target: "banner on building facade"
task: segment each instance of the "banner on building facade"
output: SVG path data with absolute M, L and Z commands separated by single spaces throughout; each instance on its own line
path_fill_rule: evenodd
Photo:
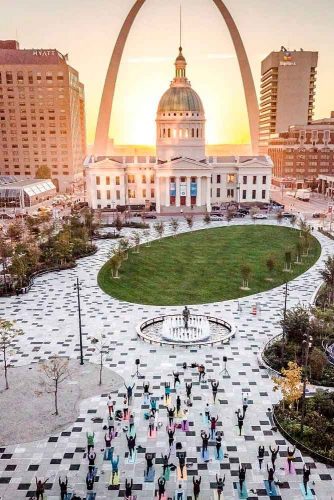
M 175 198 L 176 194 L 176 183 L 174 182 L 170 182 L 170 196 L 174 196 Z
M 195 181 L 193 182 L 191 182 L 191 196 L 194 197 L 192 196 L 197 196 L 197 182 Z
M 181 196 L 185 197 L 187 194 L 187 183 L 185 182 L 181 182 L 180 185 L 180 196 Z

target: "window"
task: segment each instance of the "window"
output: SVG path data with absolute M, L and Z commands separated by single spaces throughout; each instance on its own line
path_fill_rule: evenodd
M 227 197 L 234 197 L 234 189 L 227 189 Z
M 96 176 L 96 185 L 100 185 L 100 176 Z
M 145 200 L 146 196 L 146 189 L 143 189 L 142 192 L 142 196 Z
M 153 184 L 154 184 L 154 174 L 151 174 L 150 179 L 150 183 Z
M 217 176 L 217 184 L 220 184 L 221 182 L 221 176 L 219 173 Z
M 153 189 L 151 189 L 151 198 L 154 198 L 155 194 L 155 190 Z
M 257 176 L 253 176 L 253 184 L 254 186 L 257 182 Z
M 171 136 L 171 130 L 172 129 L 168 128 L 168 138 L 172 137 Z
M 242 192 L 242 198 L 244 201 L 247 197 L 247 192 L 248 191 L 244 190 Z
M 116 200 L 120 200 L 120 190 L 116 190 Z
M 235 181 L 235 174 L 227 174 L 227 182 L 230 183 L 234 183 Z
M 262 176 L 262 184 L 266 184 L 267 182 L 267 176 L 263 175 L 265 176 Z
M 106 176 L 106 185 L 110 185 L 110 176 Z
M 142 175 L 142 184 L 146 184 L 146 175 Z
M 262 199 L 265 199 L 266 197 L 266 190 L 262 190 Z
M 98 190 L 96 192 L 97 199 L 100 200 L 101 200 L 101 192 L 102 191 Z
M 107 200 L 110 200 L 111 198 L 111 191 L 109 190 L 106 191 L 107 196 Z
M 216 193 L 216 197 L 219 198 L 220 198 L 220 188 L 217 188 Z
M 247 183 L 247 176 L 244 175 L 243 178 L 243 184 L 246 185 Z
M 252 190 L 252 199 L 255 200 L 256 198 L 256 190 Z
M 135 190 L 133 189 L 128 189 L 128 198 L 130 199 L 134 199 L 136 197 L 135 192 Z
M 13 84 L 13 77 L 12 72 L 8 71 L 6 73 L 6 83 L 9 84 Z
M 131 183 L 135 183 L 135 175 L 131 174 L 128 174 L 128 181 L 129 185 Z
M 115 184 L 119 186 L 120 184 L 120 177 L 118 176 L 116 176 L 115 180 Z

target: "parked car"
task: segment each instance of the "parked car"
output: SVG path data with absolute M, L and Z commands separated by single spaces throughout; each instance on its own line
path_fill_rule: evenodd
M 282 214 L 281 214 L 283 218 L 291 218 L 296 214 L 294 214 L 290 212 L 282 212 Z
M 285 207 L 286 206 L 274 200 L 270 200 L 270 203 L 272 207 L 274 207 L 278 208 L 282 210 L 284 210 Z
M 213 221 L 220 221 L 224 220 L 224 219 L 223 215 L 219 214 L 211 214 L 210 216 L 210 220 Z
M 253 218 L 256 219 L 268 219 L 268 216 L 266 214 L 262 213 L 257 213 L 253 215 Z
M 14 217 L 13 215 L 5 213 L 1 213 L 0 215 L 0 219 L 9 220 L 9 219 L 13 219 Z
M 326 214 L 324 213 L 316 213 L 318 212 L 312 214 L 313 219 L 314 218 L 326 218 Z
M 145 219 L 157 219 L 157 218 L 156 214 L 155 214 L 151 212 L 146 212 L 142 214 L 142 218 Z
M 247 215 L 242 211 L 238 211 L 234 213 L 233 216 L 235 218 L 243 218 Z
M 245 208 L 243 207 L 238 209 L 238 213 L 243 213 L 244 215 L 248 215 L 250 211 L 250 209 L 249 208 Z

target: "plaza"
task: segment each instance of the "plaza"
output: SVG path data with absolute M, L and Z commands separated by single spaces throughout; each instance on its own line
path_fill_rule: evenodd
M 81 307 L 84 344 L 84 365 L 76 370 L 85 370 L 85 364 L 100 362 L 89 339 L 102 333 L 106 335 L 110 349 L 104 364 L 123 379 L 126 386 L 135 384 L 130 410 L 134 416 L 137 452 L 135 460 L 129 460 L 124 428 L 129 422 L 116 423 L 117 436 L 112 442 L 115 456 L 119 455 L 119 485 L 110 484 L 111 464 L 104 456 L 108 393 L 96 391 L 96 395 L 82 400 L 79 417 L 64 429 L 38 441 L 29 442 L 29 415 L 23 414 L 18 405 L 16 425 L 27 426 L 25 442 L 1 446 L 0 477 L 0 496 L 4 499 L 34 497 L 35 478 L 46 480 L 46 495 L 48 500 L 59 499 L 58 479 L 68 477 L 69 490 L 86 499 L 87 449 L 86 433 L 95 432 L 96 474 L 94 489 L 97 499 L 124 497 L 124 479 L 133 479 L 133 494 L 139 499 L 155 498 L 158 478 L 162 475 L 162 455 L 168 454 L 167 413 L 163 398 L 166 381 L 171 383 L 172 407 L 177 399 L 173 386 L 173 372 L 179 372 L 181 383 L 177 390 L 183 404 L 186 397 L 185 383 L 193 383 L 192 393 L 193 403 L 188 415 L 189 430 L 176 429 L 175 441 L 180 442 L 187 455 L 187 479 L 178 479 L 176 471 L 171 473 L 166 485 L 166 498 L 172 498 L 180 483 L 186 498 L 193 498 L 192 478 L 202 478 L 200 498 L 216 499 L 216 476 L 225 477 L 224 499 L 269 497 L 264 481 L 267 477 L 266 464 L 270 463 L 269 446 L 279 446 L 275 477 L 280 481 L 273 498 L 295 500 L 305 498 L 301 489 L 303 463 L 311 466 L 310 484 L 313 498 L 324 500 L 333 498 L 333 469 L 297 451 L 292 475 L 285 468 L 288 443 L 273 427 L 271 409 L 281 396 L 272 391 L 273 384 L 269 373 L 259 365 L 258 355 L 265 342 L 282 331 L 279 322 L 284 304 L 284 285 L 258 294 L 232 300 L 190 306 L 191 313 L 223 318 L 237 327 L 237 334 L 226 344 L 198 348 L 168 347 L 145 343 L 136 336 L 136 325 L 151 317 L 167 314 L 182 314 L 183 306 L 151 306 L 119 301 L 105 294 L 97 285 L 97 274 L 107 259 L 112 243 L 99 240 L 97 254 L 78 261 L 76 268 L 39 277 L 27 295 L 0 299 L 0 308 L 24 330 L 24 336 L 17 338 L 15 353 L 11 355 L 11 378 L 15 378 L 15 367 L 39 362 L 56 354 L 78 360 L 79 342 L 76 295 L 74 287 L 77 276 L 81 283 Z M 322 247 L 321 255 L 315 265 L 289 283 L 288 306 L 311 303 L 321 282 L 319 272 L 333 248 L 332 241 L 319 233 L 314 232 Z M 201 431 L 208 428 L 204 415 L 207 403 L 218 420 L 217 429 L 223 432 L 223 457 L 218 460 L 214 454 L 215 446 L 210 445 L 207 460 L 201 454 Z M 157 432 L 150 438 L 144 414 L 150 406 L 144 403 L 143 384 L 147 380 L 150 384 L 150 392 L 157 403 Z M 144 481 L 145 457 L 146 452 L 154 454 L 155 477 L 153 482 Z M 238 467 L 245 463 L 247 496 L 238 496 Z M 240 437 L 235 412 L 241 408 L 245 396 L 248 403 L 243 430 Z M 122 410 L 125 391 L 124 385 L 112 395 L 116 410 Z M 204 364 L 207 378 L 199 383 L 197 369 L 190 366 L 195 363 Z M 260 472 L 257 462 L 259 444 L 265 447 L 264 464 Z M 216 404 L 212 399 L 210 379 L 219 381 Z M 207 229 L 202 220 L 195 220 L 192 230 Z M 253 224 L 250 219 L 231 223 L 230 227 Z M 190 232 L 185 220 L 181 220 L 179 232 Z M 170 463 L 178 464 L 175 449 L 171 450 Z M 144 378 L 136 378 L 136 359 L 140 360 L 139 371 Z M 224 222 L 213 222 L 210 227 L 224 226 Z M 223 356 L 227 358 L 225 374 L 221 373 L 224 368 Z M 152 225 L 149 238 L 156 238 Z M 125 235 L 131 235 L 131 230 L 123 229 Z M 262 220 L 261 225 L 273 224 Z

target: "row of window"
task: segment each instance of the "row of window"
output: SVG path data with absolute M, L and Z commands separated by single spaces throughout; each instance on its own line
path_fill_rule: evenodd
M 227 198 L 234 198 L 235 194 L 235 190 L 233 189 L 227 189 Z M 247 190 L 242 190 L 242 199 L 245 200 L 247 199 Z M 221 190 L 222 189 L 218 188 L 216 190 L 216 197 L 219 198 L 221 197 Z M 262 190 L 261 194 L 261 198 L 264 199 L 266 199 L 266 190 Z M 256 190 L 252 190 L 252 199 L 255 200 L 256 198 Z
M 127 176 L 127 180 L 128 184 L 132 184 L 136 183 L 136 176 L 132 174 L 128 174 Z M 111 184 L 111 180 L 110 176 L 106 176 L 105 179 L 105 185 L 109 185 Z M 146 184 L 148 179 L 147 180 L 147 176 L 143 174 L 141 177 L 142 184 Z M 96 176 L 96 185 L 101 185 L 101 176 Z M 155 180 L 154 178 L 154 174 L 151 174 L 149 180 L 151 184 L 154 184 Z M 120 185 L 120 176 L 116 176 L 115 179 L 115 183 L 116 185 Z
M 178 138 L 182 139 L 195 138 L 203 138 L 203 129 L 201 128 L 190 128 L 192 129 L 184 128 L 177 128 L 179 129 L 173 128 L 174 129 L 168 128 L 160 128 L 159 134 L 161 139 L 162 138 Z
M 133 189 L 128 189 L 128 199 L 135 199 L 136 197 L 136 191 Z M 101 190 L 96 190 L 96 196 L 97 200 L 101 200 L 102 198 Z M 142 197 L 143 199 L 147 199 L 147 191 L 146 189 L 142 189 Z M 107 200 L 111 200 L 111 192 L 110 190 L 106 190 L 106 198 Z M 152 188 L 150 191 L 150 195 L 151 199 L 154 199 L 155 195 L 155 190 Z M 121 198 L 120 190 L 116 190 L 116 200 L 120 200 Z
M 0 84 L 5 83 L 8 85 L 12 85 L 15 80 L 17 84 L 25 84 L 23 83 L 33 84 L 35 79 L 39 83 L 42 79 L 42 73 L 38 72 L 34 74 L 31 70 L 25 75 L 23 71 L 19 71 L 15 73 L 11 71 L 7 71 L 5 72 L 0 72 Z M 52 82 L 54 79 L 58 81 L 64 81 L 64 76 L 63 72 L 59 72 L 55 75 L 51 72 L 46 72 L 45 77 L 46 82 Z

